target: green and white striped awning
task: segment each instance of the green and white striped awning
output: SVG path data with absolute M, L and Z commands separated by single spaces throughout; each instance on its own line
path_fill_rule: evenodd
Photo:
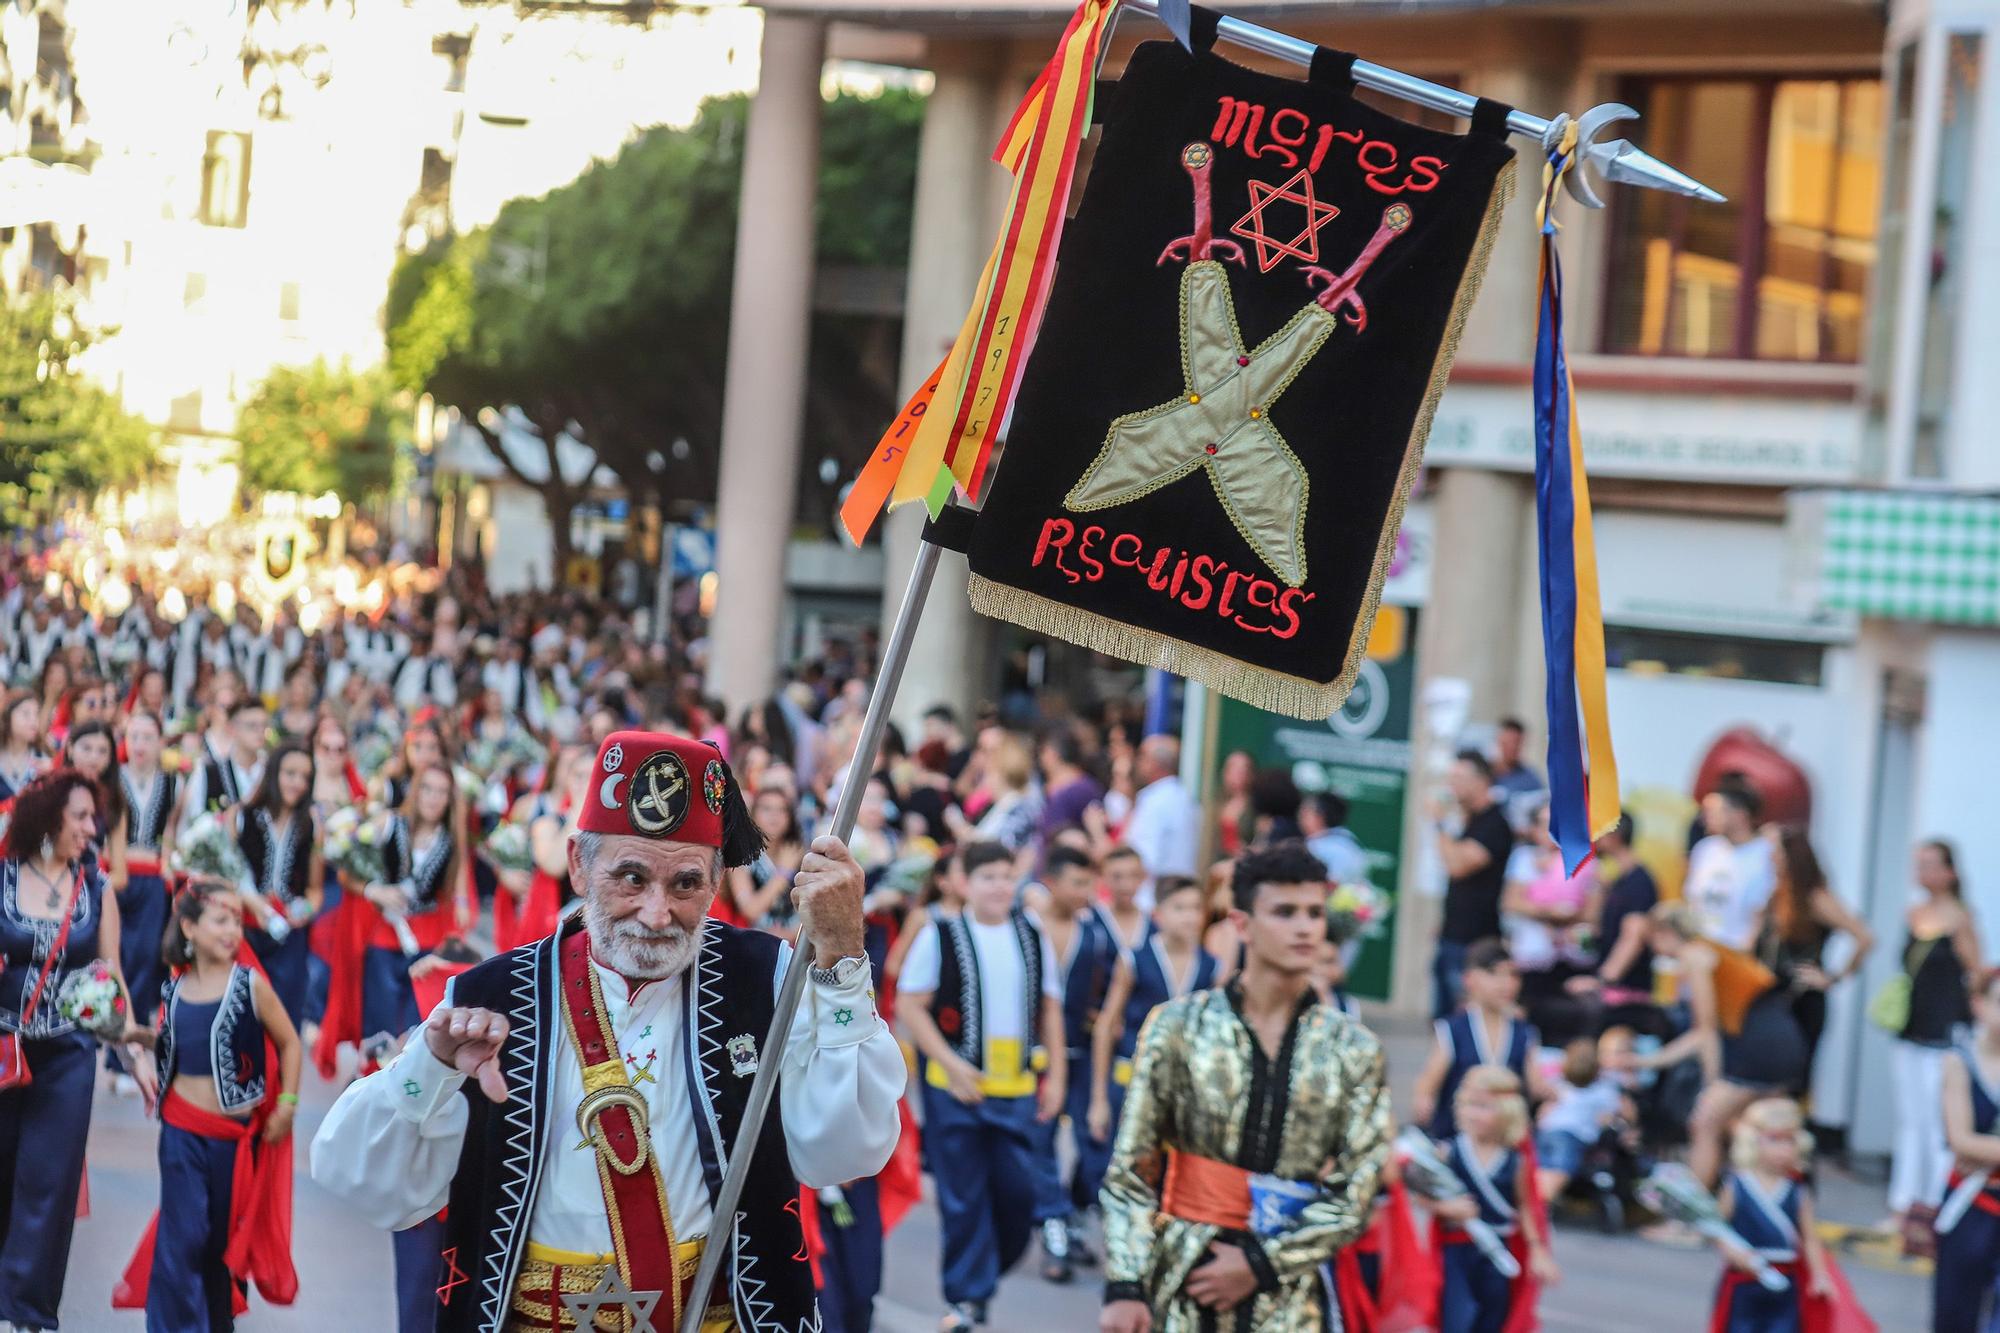
M 1868 616 L 1960 625 L 2000 626 L 2000 496 L 1905 492 L 1840 491 L 1794 494 L 1794 519 L 1818 535 L 1810 544 L 1818 553 L 1818 599 L 1823 606 Z

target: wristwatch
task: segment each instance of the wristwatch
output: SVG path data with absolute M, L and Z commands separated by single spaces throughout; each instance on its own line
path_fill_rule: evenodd
M 810 980 L 817 985 L 837 988 L 845 986 L 869 966 L 869 961 L 865 955 L 851 955 L 836 960 L 831 968 L 812 967 L 809 974 Z

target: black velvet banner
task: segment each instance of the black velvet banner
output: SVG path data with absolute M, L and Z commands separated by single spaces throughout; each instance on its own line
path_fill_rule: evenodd
M 1167 41 L 1139 46 L 1120 82 L 1078 211 L 1064 234 L 1060 264 L 989 495 L 971 535 L 972 600 L 978 610 L 1133 661 L 1167 668 L 1255 704 L 1302 717 L 1326 717 L 1342 702 L 1357 672 L 1423 444 L 1513 181 L 1502 106 L 1483 103 L 1471 134 L 1458 136 L 1409 125 L 1354 100 L 1347 56 L 1324 50 L 1306 81 L 1253 72 L 1212 54 L 1213 16 L 1196 11 L 1195 53 Z

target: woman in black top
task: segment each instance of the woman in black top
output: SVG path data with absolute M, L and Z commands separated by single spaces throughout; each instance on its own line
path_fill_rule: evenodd
M 1791 996 L 1792 1011 L 1807 1042 L 1807 1083 L 1810 1087 L 1812 1060 L 1826 1023 L 1828 990 L 1859 972 L 1874 944 L 1873 932 L 1832 893 L 1808 837 L 1801 830 L 1772 828 L 1765 831 L 1775 844 L 1778 880 L 1755 946 L 1756 957 L 1775 974 Z M 1855 943 L 1846 964 L 1831 975 L 1824 968 L 1824 949 L 1835 934 L 1845 932 Z
M 1970 1020 L 1968 979 L 1980 969 L 1980 953 L 1974 920 L 1964 904 L 1954 848 L 1948 842 L 1932 840 L 1917 847 L 1915 877 L 1925 896 L 1907 911 L 1902 965 L 1910 980 L 1908 1012 L 1895 1044 L 1893 1069 L 1897 1104 L 1897 1124 L 1892 1153 L 1889 1203 L 1897 1228 L 1915 1211 L 1932 1212 L 1943 1192 L 1950 1165 L 1941 1111 L 1942 1061 L 1957 1028 Z

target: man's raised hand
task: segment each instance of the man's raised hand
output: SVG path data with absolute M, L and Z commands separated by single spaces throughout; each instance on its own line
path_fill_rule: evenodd
M 498 1054 L 509 1033 L 509 1023 L 503 1015 L 481 1008 L 445 1008 L 434 1013 L 425 1025 L 424 1032 L 431 1051 L 438 1060 L 474 1080 L 488 1099 L 496 1103 L 507 1101 L 509 1094 L 498 1061 Z

